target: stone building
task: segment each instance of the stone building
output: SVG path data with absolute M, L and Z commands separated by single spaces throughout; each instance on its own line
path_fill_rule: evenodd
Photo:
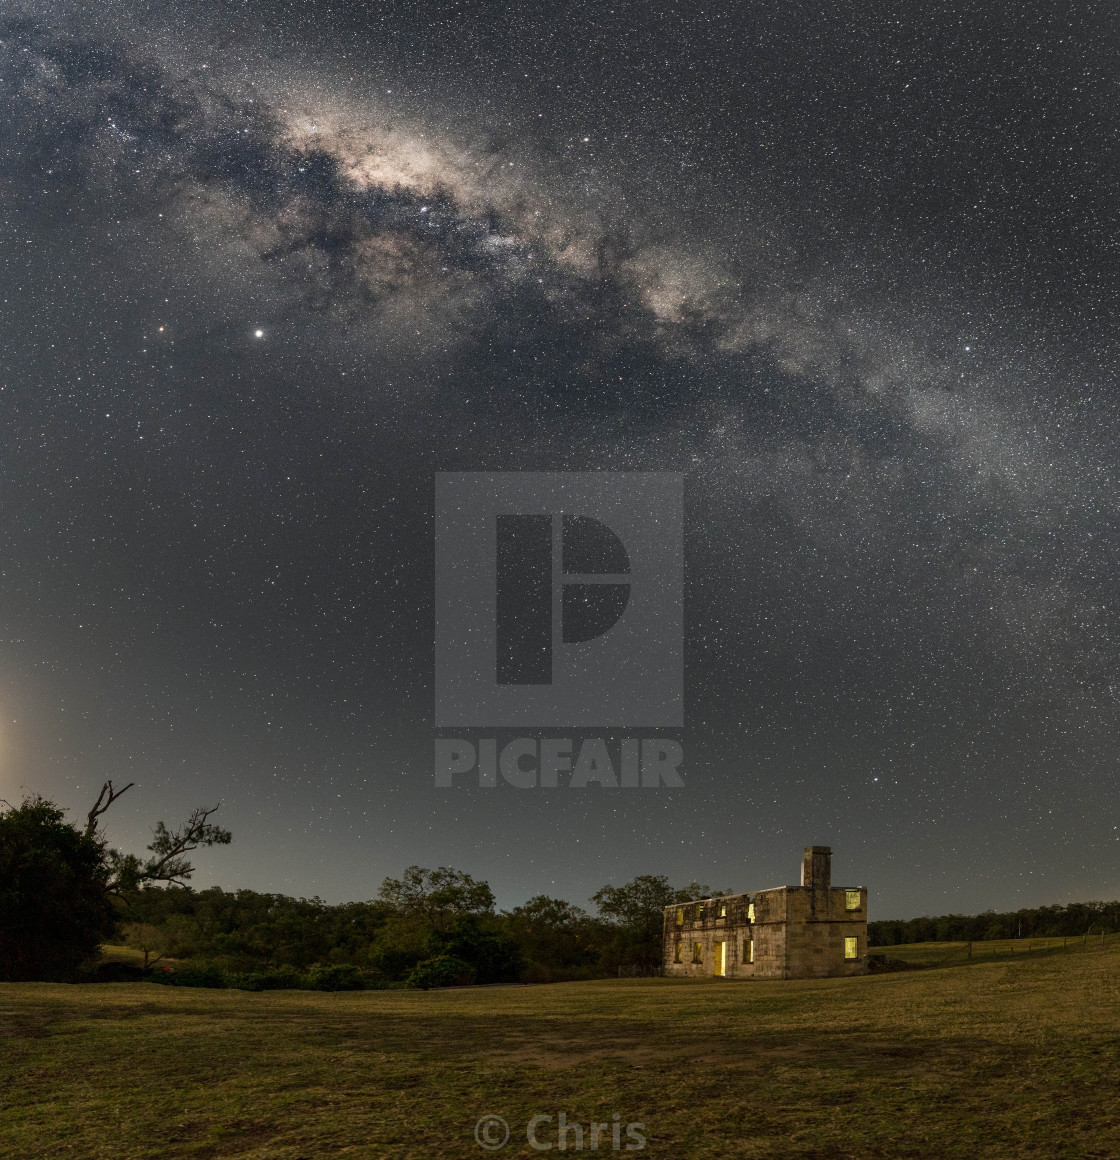
M 831 886 L 831 847 L 813 845 L 804 849 L 800 886 L 783 886 L 755 892 L 719 897 L 668 907 L 664 915 L 664 974 L 674 976 L 714 975 L 741 978 L 805 978 L 864 974 L 867 970 L 867 888 Z

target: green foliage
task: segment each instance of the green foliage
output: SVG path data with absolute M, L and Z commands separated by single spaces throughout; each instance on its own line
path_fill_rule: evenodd
M 664 907 L 701 898 L 713 897 L 720 893 L 694 882 L 683 888 L 673 888 L 665 876 L 641 875 L 620 887 L 606 885 L 592 896 L 600 915 L 613 927 L 613 938 L 604 956 L 612 964 L 632 963 L 647 968 L 661 966 Z
M 468 963 L 472 968 L 476 982 L 482 984 L 517 981 L 525 964 L 524 958 L 516 942 L 506 934 L 485 930 L 475 915 L 460 915 L 449 930 L 433 929 L 427 941 L 427 948 L 432 958 L 448 958 Z
M 198 892 L 188 887 L 173 886 L 164 888 L 146 887 L 123 900 L 122 913 L 129 921 L 153 926 L 178 925 L 181 938 L 197 957 L 216 962 L 234 972 L 249 972 L 289 965 L 302 971 L 311 965 L 342 961 L 362 966 L 391 914 L 383 903 L 349 903 L 331 907 L 320 899 L 298 899 L 246 890 L 231 892 L 216 887 Z
M 415 917 L 434 927 L 443 928 L 450 926 L 458 916 L 489 914 L 494 910 L 494 897 L 488 884 L 474 879 L 468 874 L 446 867 L 440 867 L 433 870 L 411 865 L 400 879 L 385 878 L 379 892 L 379 898 L 400 915 Z
M 521 978 L 527 982 L 546 982 L 589 978 L 594 975 L 603 944 L 613 938 L 613 933 L 607 925 L 591 917 L 580 908 L 564 901 L 541 895 L 532 898 L 506 915 L 507 931 L 520 948 L 527 962 Z
M 357 967 L 351 964 L 337 964 L 328 966 L 314 966 L 307 973 L 307 987 L 312 990 L 327 991 L 340 991 L 361 990 L 365 988 L 365 980 Z
M 305 977 L 301 972 L 291 966 L 282 966 L 261 971 L 251 972 L 229 977 L 229 985 L 248 991 L 258 991 L 292 989 L 304 989 L 306 985 Z
M 129 922 L 120 929 L 124 945 L 142 952 L 144 969 L 153 966 L 166 957 L 178 958 L 189 954 L 193 948 L 193 941 L 189 927 L 180 916 L 173 916 L 161 924 Z
M 122 900 L 122 915 L 130 924 L 130 945 L 179 958 L 188 955 L 245 980 L 288 966 L 303 974 L 315 967 L 349 966 L 353 971 L 338 975 L 374 986 L 406 985 L 418 967 L 431 959 L 449 957 L 467 964 L 477 983 L 576 980 L 614 973 L 619 963 L 659 963 L 663 904 L 712 893 L 694 884 L 677 890 L 664 879 L 645 876 L 622 887 L 607 886 L 596 895 L 601 914 L 596 918 L 566 901 L 539 895 L 511 911 L 495 915 L 490 886 L 454 869 L 411 867 L 398 879 L 385 879 L 378 901 L 331 906 L 319 899 L 298 899 L 244 890 L 229 893 L 218 888 L 196 891 L 187 886 L 143 887 Z M 164 942 L 153 932 L 167 929 Z
M 100 944 L 111 937 L 117 924 L 108 888 L 109 878 L 101 844 L 65 821 L 62 809 L 36 796 L 0 812 L 0 981 L 71 980 L 98 956 Z
M 368 958 L 370 968 L 378 974 L 389 980 L 404 980 L 424 956 L 424 951 L 418 946 L 397 946 L 391 940 L 387 939 L 371 949 Z
M 417 965 L 408 976 L 407 984 L 408 988 L 425 990 L 435 987 L 443 987 L 468 985 L 476 981 L 476 974 L 473 965 L 455 956 L 443 954 L 427 960 Z

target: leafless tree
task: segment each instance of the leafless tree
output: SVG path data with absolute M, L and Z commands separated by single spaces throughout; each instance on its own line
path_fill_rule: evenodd
M 135 783 L 130 783 L 119 790 L 115 790 L 112 780 L 107 780 L 102 787 L 97 799 L 87 816 L 87 822 L 85 830 L 85 837 L 92 837 L 98 828 L 98 819 L 110 808 L 113 803 L 129 789 L 133 787 Z

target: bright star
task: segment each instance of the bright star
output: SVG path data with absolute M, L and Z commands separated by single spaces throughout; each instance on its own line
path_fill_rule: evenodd
M 256 329 L 254 333 L 257 339 L 263 338 L 264 331 L 260 329 Z

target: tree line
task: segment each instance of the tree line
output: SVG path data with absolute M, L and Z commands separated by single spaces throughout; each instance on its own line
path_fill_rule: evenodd
M 193 889 L 191 854 L 198 848 L 229 844 L 232 835 L 210 820 L 218 807 L 197 809 L 174 830 L 159 822 L 144 857 L 110 849 L 99 824 L 103 814 L 131 785 L 118 790 L 108 781 L 81 828 L 68 823 L 58 805 L 34 796 L 17 806 L 0 803 L 0 981 L 54 980 L 69 981 L 105 977 L 98 967 L 102 944 L 119 939 L 141 953 L 140 976 L 176 985 L 339 989 L 579 980 L 615 975 L 621 966 L 646 971 L 662 965 L 663 908 L 721 894 L 695 882 L 675 888 L 664 875 L 642 875 L 621 886 L 605 885 L 590 898 L 594 911 L 541 894 L 510 910 L 497 911 L 490 885 L 454 868 L 410 866 L 399 878 L 385 878 L 374 900 L 339 904 L 247 890 Z M 1079 935 L 1120 928 L 1120 901 L 1046 906 L 1010 911 L 869 922 L 868 945 L 881 948 L 904 943 Z
M 1044 937 L 1071 937 L 1120 929 L 1120 900 L 1049 905 L 1006 912 L 988 911 L 973 915 L 952 914 L 932 917 L 925 916 L 904 920 L 881 920 L 868 922 L 868 946 L 879 947 L 933 941 L 980 941 L 1015 938 Z
M 228 844 L 232 835 L 209 820 L 217 808 L 198 808 L 177 830 L 158 823 L 145 858 L 110 849 L 99 825 L 102 815 L 131 785 L 117 791 L 109 781 L 80 829 L 66 821 L 60 807 L 37 796 L 0 809 L 0 980 L 77 980 L 95 977 L 101 944 L 119 939 L 142 953 L 144 976 L 164 983 L 249 988 L 309 986 L 331 989 L 371 986 L 432 986 L 477 983 L 563 981 L 614 975 L 622 965 L 645 970 L 661 966 L 663 908 L 714 895 L 710 888 L 696 882 L 674 888 L 665 876 L 642 875 L 621 886 L 605 885 L 591 897 L 595 912 L 541 894 L 512 909 L 498 912 L 490 885 L 454 868 L 410 866 L 400 878 L 385 878 L 374 900 L 341 904 L 253 891 L 191 888 L 191 852 L 201 847 Z

